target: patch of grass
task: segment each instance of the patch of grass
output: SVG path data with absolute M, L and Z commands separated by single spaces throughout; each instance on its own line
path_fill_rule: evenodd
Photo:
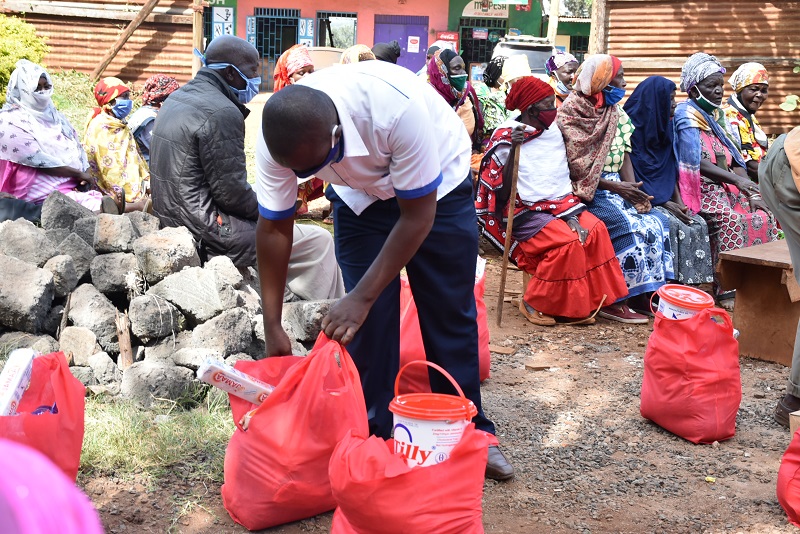
M 96 104 L 93 94 L 93 87 L 89 79 L 88 75 L 72 70 L 70 71 L 57 71 L 49 72 L 53 81 L 54 88 L 53 101 L 58 110 L 66 116 L 78 133 L 82 136 L 89 117 L 89 112 Z
M 225 449 L 235 429 L 225 395 L 206 394 L 199 405 L 190 410 L 183 409 L 180 402 L 159 402 L 151 410 L 145 410 L 127 401 L 119 399 L 89 398 L 86 403 L 85 430 L 81 461 L 81 476 L 110 475 L 121 477 L 137 475 L 150 480 L 161 478 L 170 472 L 172 467 L 179 465 L 186 467 L 188 476 L 222 482 Z M 194 398 L 183 404 L 194 405 L 198 401 Z

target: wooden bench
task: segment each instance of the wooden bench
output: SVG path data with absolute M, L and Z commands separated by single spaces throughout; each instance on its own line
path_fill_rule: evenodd
M 740 331 L 739 344 L 741 355 L 791 366 L 794 343 L 800 314 L 800 287 L 795 279 L 787 244 L 783 239 L 765 244 L 721 253 L 719 268 L 723 290 L 737 290 L 733 318 L 734 326 Z

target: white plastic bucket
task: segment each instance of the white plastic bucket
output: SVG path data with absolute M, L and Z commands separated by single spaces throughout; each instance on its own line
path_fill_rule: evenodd
M 706 293 L 696 288 L 674 284 L 668 284 L 663 286 L 656 292 L 660 297 L 657 312 L 666 318 L 674 320 L 683 320 L 692 317 L 704 309 L 714 307 L 714 301 L 712 297 Z

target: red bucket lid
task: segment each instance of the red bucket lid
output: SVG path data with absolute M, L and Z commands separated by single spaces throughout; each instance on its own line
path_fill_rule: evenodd
M 705 292 L 693 287 L 674 284 L 667 284 L 658 289 L 657 293 L 660 297 L 671 303 L 687 309 L 696 310 L 702 310 L 714 306 L 714 301 L 712 297 Z
M 452 395 L 433 393 L 410 393 L 396 396 L 389 405 L 389 410 L 398 415 L 415 419 L 428 420 L 453 420 L 464 419 L 468 421 L 477 415 L 477 409 L 473 402 L 464 397 Z

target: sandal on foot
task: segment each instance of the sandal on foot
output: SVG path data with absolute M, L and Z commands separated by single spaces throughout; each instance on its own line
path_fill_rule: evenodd
M 101 213 L 109 214 L 118 215 L 120 214 L 118 205 L 114 198 L 107 196 L 103 196 L 101 200 Z
M 598 315 L 603 318 L 627 324 L 648 324 L 649 320 L 648 317 L 635 312 L 626 305 L 624 304 L 614 304 L 601 309 Z
M 519 305 L 519 309 L 528 321 L 534 324 L 542 326 L 553 326 L 556 324 L 556 320 L 551 316 L 542 313 L 537 311 L 525 303 L 525 301 L 521 299 Z

